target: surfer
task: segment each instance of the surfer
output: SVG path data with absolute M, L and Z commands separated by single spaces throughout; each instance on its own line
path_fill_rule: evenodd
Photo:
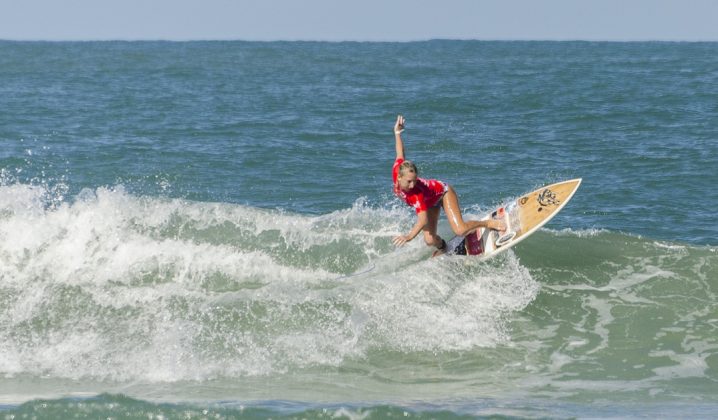
M 414 208 L 417 214 L 417 221 L 409 233 L 395 237 L 392 242 L 397 246 L 402 246 L 413 239 L 422 231 L 426 245 L 437 247 L 436 255 L 446 251 L 447 244 L 437 233 L 438 222 L 441 208 L 443 207 L 452 230 L 457 235 L 463 236 L 480 227 L 504 231 L 506 226 L 499 220 L 473 221 L 464 221 L 459 206 L 457 194 L 451 186 L 439 180 L 419 178 L 417 167 L 413 162 L 405 160 L 404 147 L 401 135 L 404 129 L 405 119 L 399 115 L 394 126 L 396 153 L 396 159 L 393 166 L 393 173 L 394 193 L 410 206 Z

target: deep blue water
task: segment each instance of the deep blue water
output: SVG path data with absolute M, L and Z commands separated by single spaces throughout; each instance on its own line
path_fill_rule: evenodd
M 201 415 L 204 409 L 220 416 L 456 417 L 463 415 L 578 417 L 654 416 L 669 413 L 705 418 L 718 410 L 718 254 L 718 191 L 718 43 L 629 43 L 432 41 L 409 43 L 203 42 L 0 42 L 0 403 L 8 404 L 0 412 L 56 417 L 117 415 L 116 407 L 138 417 Z M 412 212 L 391 195 L 390 171 L 394 156 L 392 127 L 398 112 L 407 117 L 406 154 L 418 163 L 422 176 L 441 179 L 455 186 L 467 215 L 477 218 L 496 205 L 551 182 L 580 177 L 584 180 L 575 197 L 546 228 L 501 257 L 484 263 L 466 259 L 426 259 L 431 252 L 418 241 L 396 251 L 390 239 L 413 225 Z

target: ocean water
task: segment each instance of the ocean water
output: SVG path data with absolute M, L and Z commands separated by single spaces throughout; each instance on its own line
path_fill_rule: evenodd
M 407 43 L 199 42 L 0 42 L 0 418 L 255 418 L 676 417 L 709 418 L 718 415 L 718 95 L 718 43 L 622 43 L 431 41 Z M 432 251 L 417 240 L 398 250 L 390 242 L 414 223 L 413 212 L 392 196 L 390 174 L 394 156 L 392 127 L 398 112 L 406 116 L 405 148 L 424 176 L 445 180 L 457 189 L 466 216 L 478 218 L 497 205 L 548 183 L 581 176 L 583 183 L 571 202 L 546 227 L 505 254 L 484 262 L 465 257 L 428 259 Z M 446 220 L 440 221 L 439 233 L 450 237 Z

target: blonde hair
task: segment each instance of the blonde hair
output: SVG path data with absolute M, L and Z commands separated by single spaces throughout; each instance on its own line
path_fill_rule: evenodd
M 403 162 L 402 162 L 400 166 L 399 165 L 398 177 L 400 178 L 404 176 L 408 172 L 414 172 L 418 177 L 418 170 L 416 166 L 413 162 L 407 160 Z

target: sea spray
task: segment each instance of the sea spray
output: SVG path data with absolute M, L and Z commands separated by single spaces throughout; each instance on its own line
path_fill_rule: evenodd
M 17 184 L 1 187 L 3 217 L 0 221 L 3 303 L 2 320 L 2 371 L 6 374 L 44 374 L 75 379 L 160 382 L 278 374 L 314 366 L 340 366 L 347 358 L 360 359 L 374 349 L 405 352 L 469 350 L 509 341 L 505 326 L 510 314 L 527 306 L 538 291 L 538 284 L 512 254 L 492 265 L 466 259 L 427 259 L 429 250 L 418 241 L 402 251 L 394 251 L 389 240 L 409 221 L 392 209 L 372 209 L 358 201 L 352 208 L 320 216 L 307 216 L 224 203 L 205 203 L 128 194 L 121 186 L 82 191 L 73 200 L 48 208 L 43 201 L 44 192 L 36 187 Z M 347 280 L 346 275 L 370 264 L 372 268 Z

